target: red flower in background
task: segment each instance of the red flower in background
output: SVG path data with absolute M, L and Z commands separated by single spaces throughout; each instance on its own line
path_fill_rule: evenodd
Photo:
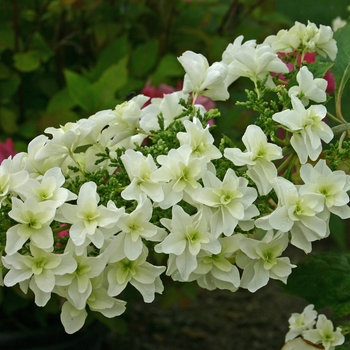
M 325 79 L 328 83 L 326 91 L 329 95 L 330 94 L 334 93 L 335 87 L 335 79 L 333 75 L 330 71 L 327 71 L 323 79 Z M 308 64 L 314 62 L 316 58 L 316 52 L 310 53 L 311 52 L 307 52 L 304 57 L 304 59 Z M 300 64 L 300 62 L 297 63 Z
M 5 142 L 0 142 L 0 164 L 5 158 L 6 160 L 9 156 L 13 156 L 17 153 L 14 149 L 14 144 L 12 139 L 11 138 L 7 138 Z

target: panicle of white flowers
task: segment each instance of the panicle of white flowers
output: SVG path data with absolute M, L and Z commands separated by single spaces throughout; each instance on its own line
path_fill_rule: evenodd
M 19 286 L 24 293 L 33 291 L 36 305 L 44 306 L 54 294 L 62 299 L 61 320 L 67 333 L 74 333 L 84 325 L 88 310 L 112 317 L 123 314 L 126 302 L 121 299 L 130 285 L 141 294 L 145 302 L 152 302 L 164 289 L 161 278 L 163 272 L 174 280 L 184 282 L 196 281 L 201 288 L 236 291 L 240 286 L 254 292 L 273 279 L 286 283 L 294 265 L 283 254 L 289 243 L 307 252 L 311 251 L 313 242 L 328 236 L 330 215 L 336 215 L 343 219 L 350 217 L 349 201 L 350 177 L 343 170 L 332 171 L 323 159 L 312 165 L 322 154 L 323 144 L 331 141 L 334 135 L 325 120 L 327 111 L 323 104 L 327 98 L 325 80 L 314 77 L 306 66 L 295 72 L 296 82 L 287 92 L 287 85 L 277 86 L 279 73 L 288 73 L 289 69 L 276 53 L 303 50 L 315 50 L 334 58 L 336 47 L 328 27 L 297 23 L 288 31 L 282 31 L 260 44 L 253 40 L 243 43 L 243 36 L 228 45 L 222 56 L 222 61 L 211 65 L 203 55 L 187 51 L 179 59 L 185 70 L 183 90 L 154 99 L 139 95 L 108 110 L 100 111 L 88 118 L 56 128 L 50 128 L 30 142 L 28 150 L 0 163 L 0 248 L 5 275 L 0 277 L 5 287 Z M 199 95 L 222 101 L 229 98 L 228 86 L 238 78 L 252 79 L 253 103 L 261 103 L 265 92 L 286 91 L 282 107 L 270 113 L 269 122 L 275 128 L 266 133 L 263 126 L 249 125 L 242 138 L 244 149 L 225 144 L 225 138 L 218 149 L 207 122 L 215 112 L 196 104 Z M 320 317 L 316 327 L 330 333 L 328 338 L 321 332 L 304 334 L 330 348 L 339 342 L 339 331 L 331 333 L 329 324 Z M 306 310 L 302 316 L 295 316 L 289 337 L 301 334 L 314 324 L 313 312 Z M 297 170 L 298 183 L 293 183 L 292 170 Z M 285 134 L 284 141 L 278 132 L 282 129 Z

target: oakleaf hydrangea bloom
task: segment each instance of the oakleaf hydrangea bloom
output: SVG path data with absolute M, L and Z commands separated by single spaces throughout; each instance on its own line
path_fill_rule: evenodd
M 107 262 L 105 255 L 91 256 L 87 256 L 87 250 L 84 250 L 83 254 L 79 255 L 75 255 L 73 241 L 69 241 L 65 250 L 65 253 L 76 261 L 75 268 L 71 273 L 67 273 L 56 278 L 56 288 L 58 289 L 54 291 L 60 295 L 64 292 L 64 297 L 69 299 L 70 303 L 76 308 L 80 310 L 85 308 L 87 300 L 91 294 L 93 286 L 92 285 L 92 279 L 98 276 L 105 270 Z
M 156 252 L 169 254 L 173 255 L 173 263 L 183 280 L 187 280 L 189 276 L 197 267 L 197 256 L 201 249 L 209 250 L 215 254 L 220 252 L 220 245 L 218 241 L 211 241 L 207 220 L 200 212 L 192 216 L 186 213 L 181 207 L 177 205 L 173 207 L 172 214 L 172 219 L 161 219 L 161 223 L 170 231 L 169 235 L 160 243 L 155 246 Z M 173 273 L 171 266 L 169 264 L 167 274 Z
M 10 158 L 2 161 L 0 165 L 0 206 L 5 199 L 7 195 L 8 195 L 22 185 L 27 181 L 29 177 L 29 173 L 25 170 L 19 169 L 13 169 L 14 160 Z M 18 158 L 19 156 L 15 157 Z
M 327 82 L 325 79 L 319 78 L 314 79 L 313 74 L 308 70 L 307 66 L 303 66 L 300 70 L 296 77 L 298 84 L 297 86 L 292 86 L 288 91 L 289 96 L 295 96 L 299 98 L 305 107 L 308 105 L 310 100 L 317 102 L 326 102 L 326 94 Z
M 281 52 L 290 53 L 303 51 L 303 53 L 308 52 L 315 52 L 315 51 L 324 56 L 328 55 L 333 60 L 335 59 L 337 52 L 337 48 L 335 40 L 333 38 L 333 32 L 331 28 L 332 27 L 321 25 L 319 29 L 314 23 L 310 22 L 309 21 L 307 26 L 299 22 L 295 22 L 295 25 L 288 30 L 280 30 L 276 35 L 272 35 L 266 38 L 264 42 L 270 44 L 272 48 L 275 52 Z
M 256 41 L 254 40 L 250 40 L 242 44 L 244 38 L 242 34 L 234 40 L 234 42 L 229 44 L 225 50 L 222 55 L 222 63 L 224 63 L 227 67 L 228 72 L 227 77 L 225 80 L 226 87 L 230 85 L 241 76 L 231 67 L 234 65 L 232 63 L 235 59 L 235 55 L 240 49 L 242 45 L 247 46 L 255 47 L 256 45 Z
M 120 157 L 123 163 L 130 179 L 131 183 L 127 188 L 123 190 L 121 194 L 124 199 L 133 200 L 131 199 L 137 200 L 140 196 L 143 193 L 147 194 L 153 201 L 160 202 L 164 199 L 164 195 L 162 185 L 159 183 L 151 180 L 151 174 L 157 169 L 157 165 L 150 154 L 146 158 L 142 153 L 129 149 Z
M 55 202 L 57 207 L 61 206 L 64 202 L 72 200 L 78 197 L 73 193 L 67 189 L 60 187 L 65 183 L 65 179 L 60 168 L 55 167 L 50 169 L 40 179 L 28 179 L 26 183 L 18 188 L 16 191 L 24 200 L 31 197 L 33 198 L 38 202 L 51 201 Z
M 216 62 L 210 66 L 206 58 L 202 54 L 198 54 L 191 51 L 187 51 L 177 58 L 186 71 L 184 79 L 183 90 L 184 93 L 193 93 L 195 97 L 199 95 L 207 96 L 213 100 L 227 100 L 229 96 L 224 80 L 226 79 L 227 73 L 227 69 L 225 65 L 219 62 Z
M 44 306 L 50 298 L 56 282 L 55 279 L 56 275 L 62 275 L 71 273 L 75 270 L 77 265 L 75 260 L 71 257 L 66 255 L 59 255 L 49 252 L 47 252 L 31 244 L 30 249 L 32 256 L 15 253 L 2 258 L 4 266 L 9 269 L 9 270 L 4 279 L 5 286 L 13 286 L 18 283 L 24 293 L 27 293 L 28 287 L 35 293 L 35 303 L 39 306 Z
M 199 118 L 194 118 L 193 121 L 185 120 L 183 123 L 186 129 L 186 132 L 179 132 L 177 135 L 178 140 L 180 141 L 180 145 L 187 144 L 191 146 L 193 156 L 199 158 L 206 157 L 208 162 L 213 159 L 217 159 L 221 157 L 221 153 L 217 147 L 213 145 L 214 139 L 212 135 L 209 131 L 209 125 L 205 128 L 203 128 L 202 123 L 197 119 Z
M 248 170 L 247 173 L 257 186 L 260 194 L 265 195 L 272 189 L 271 181 L 277 176 L 277 170 L 275 166 L 271 161 L 279 159 L 283 157 L 281 148 L 275 144 L 267 142 L 267 138 L 261 129 L 261 128 L 255 125 L 249 125 L 246 130 L 242 138 L 242 142 L 246 146 L 246 150 L 243 152 L 238 148 L 225 148 L 224 156 L 238 166 L 247 166 Z
M 9 216 L 19 223 L 9 228 L 6 233 L 6 239 L 7 241 L 5 250 L 7 254 L 11 255 L 19 251 L 26 242 L 30 239 L 31 243 L 41 249 L 51 251 L 54 241 L 52 231 L 50 225 L 54 218 L 56 209 L 56 206 L 54 202 L 37 202 L 32 198 L 27 198 L 24 202 L 15 197 L 12 197 L 12 210 L 9 212 Z
M 99 312 L 108 318 L 119 316 L 125 311 L 126 302 L 124 301 L 108 295 L 105 285 L 105 279 L 102 274 L 90 280 L 92 288 L 91 287 L 91 292 L 86 301 L 86 304 L 91 311 Z M 67 333 L 71 334 L 82 328 L 88 315 L 85 307 L 78 309 L 74 304 L 68 293 L 68 287 L 59 287 L 58 290 L 61 296 L 67 299 L 62 306 L 61 317 L 61 321 Z
M 343 334 L 341 332 L 341 328 L 337 327 L 335 331 L 334 330 L 333 324 L 331 320 L 327 319 L 325 315 L 321 314 L 318 317 L 316 325 L 316 329 L 306 330 L 303 333 L 303 338 L 310 341 L 315 344 L 322 344 L 325 350 L 334 350 L 336 346 L 343 344 L 345 339 Z
M 260 213 L 253 203 L 257 196 L 256 190 L 248 186 L 247 179 L 237 176 L 232 169 L 228 169 L 222 182 L 212 173 L 208 171 L 203 177 L 203 181 L 204 187 L 197 190 L 193 198 L 197 203 L 204 204 L 212 209 L 212 213 L 210 219 L 210 224 L 211 232 L 217 237 L 222 233 L 227 236 L 232 235 L 239 221 L 243 221 L 248 220 Z
M 99 196 L 96 191 L 97 187 L 94 182 L 86 182 L 81 188 L 78 195 L 77 205 L 65 203 L 59 208 L 55 218 L 58 221 L 72 224 L 69 230 L 70 236 L 77 248 L 77 253 L 81 254 L 86 245 L 87 245 L 91 242 L 98 248 L 102 247 L 105 240 L 109 235 L 109 231 L 104 231 L 104 228 L 116 222 L 123 212 L 123 209 L 117 209 L 113 206 L 107 207 L 99 205 Z
M 61 308 L 61 321 L 67 333 L 73 333 L 82 328 L 90 312 L 97 312 L 108 319 L 124 313 L 130 285 L 138 291 L 146 303 L 151 302 L 165 290 L 160 276 L 165 273 L 172 281 L 195 282 L 202 288 L 235 291 L 241 287 L 253 292 L 266 285 L 271 278 L 285 283 L 294 266 L 283 254 L 289 243 L 309 253 L 313 242 L 330 235 L 329 223 L 334 214 L 343 219 L 350 217 L 349 201 L 350 177 L 342 170 L 331 171 L 324 158 L 335 168 L 346 153 L 346 124 L 334 127 L 334 133 L 344 132 L 336 146 L 323 151 L 322 147 L 333 139 L 333 132 L 325 120 L 327 111 L 323 104 L 328 101 L 325 80 L 315 78 L 306 65 L 310 59 L 304 55 L 309 51 L 314 59 L 317 52 L 334 57 L 337 51 L 331 31 L 325 26 L 317 27 L 310 22 L 306 25 L 296 23 L 289 31 L 283 31 L 259 45 L 254 39 L 243 43 L 243 35 L 228 45 L 222 56 L 222 61 L 210 65 L 203 55 L 188 51 L 178 58 L 185 71 L 183 90 L 174 92 L 172 88 L 158 98 L 150 98 L 140 94 L 114 107 L 94 113 L 90 117 L 55 128 L 50 128 L 30 142 L 27 150 L 0 163 L 0 285 L 19 288 L 25 293 L 34 292 L 35 304 L 44 307 L 52 298 L 59 297 Z M 247 99 L 236 103 L 248 108 L 251 121 L 242 138 L 243 147 L 238 148 L 241 139 L 230 140 L 226 135 L 215 141 L 212 125 L 220 114 L 218 110 L 207 110 L 199 104 L 201 99 L 225 100 L 229 97 L 228 86 L 240 76 L 250 78 L 255 85 L 247 91 Z M 286 337 L 304 336 L 330 350 L 342 342 L 342 335 L 321 315 L 315 324 L 315 312 L 311 306 L 290 320 L 290 331 Z M 315 59 L 314 71 L 318 71 L 319 60 Z M 276 87 L 279 77 L 284 80 Z
M 220 289 L 225 290 L 229 290 L 233 292 L 237 290 L 240 284 L 240 277 L 239 272 L 235 264 L 233 264 L 230 260 L 234 258 L 240 247 L 239 243 L 243 236 L 240 234 L 235 234 L 229 237 L 218 238 L 221 245 L 221 251 L 214 254 L 205 250 L 205 248 L 200 251 L 197 257 L 197 268 L 189 275 L 189 280 L 196 280 L 196 281 L 200 287 L 210 290 Z
M 340 218 L 345 219 L 350 217 L 350 209 L 348 205 L 349 197 L 347 193 L 350 189 L 350 176 L 345 173 L 344 171 L 340 170 L 332 172 L 330 168 L 327 166 L 326 161 L 321 159 L 317 163 L 314 167 L 310 164 L 303 165 L 300 170 L 300 175 L 305 184 L 300 187 L 300 193 L 304 194 L 309 193 L 318 193 L 322 195 L 324 199 L 325 207 L 332 213 L 339 216 Z
M 293 133 L 290 141 L 300 160 L 301 164 L 306 164 L 308 157 L 314 161 L 318 158 L 322 150 L 322 141 L 327 143 L 331 141 L 334 136 L 332 130 L 323 120 L 325 118 L 327 111 L 324 105 L 313 105 L 306 109 L 305 108 L 300 100 L 293 95 L 291 98 L 293 109 L 288 109 L 274 114 L 272 119 L 286 127 L 290 131 Z
M 141 107 L 150 99 L 146 96 L 142 95 L 137 95 L 130 100 L 116 106 L 113 112 L 115 118 L 109 123 L 109 127 L 102 131 L 100 143 L 105 146 L 113 146 L 123 141 L 130 140 L 130 138 L 136 134 L 140 128 L 140 120 L 142 116 L 142 112 Z M 140 135 L 141 137 L 139 141 L 143 142 L 143 139 L 148 135 Z
M 108 246 L 107 251 L 114 255 L 126 256 L 130 260 L 135 260 L 140 256 L 143 250 L 144 246 L 143 240 L 153 241 L 157 242 L 162 240 L 166 235 L 165 230 L 149 222 L 152 216 L 152 210 L 153 210 L 151 201 L 145 196 L 141 196 L 138 205 L 134 211 L 130 213 L 125 213 L 118 219 L 117 227 L 120 231 L 111 241 Z
M 151 180 L 155 182 L 163 183 L 164 199 L 159 204 L 161 208 L 166 209 L 179 202 L 183 197 L 185 192 L 190 194 L 195 189 L 200 186 L 197 180 L 199 180 L 205 171 L 207 162 L 206 157 L 197 158 L 192 156 L 193 151 L 190 145 L 185 144 L 177 149 L 171 149 L 167 155 L 161 155 L 157 157 L 157 162 L 162 166 L 151 174 Z
M 241 46 L 240 50 L 235 54 L 233 55 L 234 59 L 230 65 L 230 73 L 243 77 L 247 77 L 251 79 L 256 86 L 258 80 L 263 80 L 267 77 L 266 85 L 270 87 L 274 86 L 270 72 L 281 73 L 287 73 L 289 72 L 288 68 L 283 61 L 279 59 L 277 55 L 268 44 L 260 44 L 255 47 L 248 45 Z
M 146 261 L 146 259 L 148 252 L 148 248 L 144 247 L 142 252 L 137 259 L 131 260 L 122 255 L 116 256 L 110 253 L 109 262 L 109 267 L 107 276 L 109 284 L 108 291 L 108 295 L 113 296 L 118 296 L 126 287 L 128 283 L 135 287 L 141 294 L 145 302 L 149 303 L 153 301 L 155 297 L 155 292 L 160 294 L 163 292 L 164 288 L 159 276 L 166 268 L 162 266 L 155 266 Z
M 329 235 L 328 222 L 329 216 L 327 212 L 324 212 L 324 206 L 321 194 L 317 193 L 309 193 L 301 194 L 296 186 L 285 178 L 279 177 L 275 179 L 275 184 L 274 188 L 279 199 L 277 208 L 270 214 L 256 220 L 256 226 L 266 229 L 276 229 L 285 232 L 291 232 L 291 244 L 303 250 L 307 253 L 311 251 L 311 242 L 325 237 Z
M 304 331 L 308 330 L 313 328 L 316 323 L 317 313 L 314 309 L 314 305 L 311 304 L 305 307 L 302 313 L 293 313 L 288 321 L 289 323 L 289 330 L 285 338 L 286 342 L 299 336 L 303 334 Z
M 142 116 L 140 121 L 140 125 L 141 129 L 151 134 L 151 132 L 160 129 L 158 117 L 161 114 L 164 122 L 164 127 L 168 127 L 174 120 L 177 117 L 183 112 L 183 108 L 179 102 L 181 98 L 186 101 L 189 99 L 189 94 L 186 94 L 182 91 L 176 91 L 172 93 L 164 94 L 163 98 L 152 98 L 151 103 L 142 109 Z M 185 119 L 188 117 L 184 117 L 181 119 Z
M 280 280 L 285 283 L 287 282 L 287 278 L 290 274 L 292 268 L 296 266 L 291 264 L 289 258 L 285 257 L 280 257 L 281 253 L 284 251 L 288 244 L 288 235 L 280 231 L 274 234 L 273 230 L 269 230 L 261 241 L 250 238 L 243 238 L 240 242 L 240 247 L 241 253 L 238 254 L 236 260 L 238 266 L 244 270 L 241 279 L 241 287 L 245 288 L 252 292 L 254 292 L 267 284 L 270 278 Z

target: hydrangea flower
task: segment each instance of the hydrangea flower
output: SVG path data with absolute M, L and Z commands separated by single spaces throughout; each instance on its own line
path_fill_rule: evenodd
M 272 189 L 271 181 L 277 176 L 277 170 L 275 166 L 271 161 L 283 158 L 281 147 L 275 144 L 267 142 L 267 138 L 261 129 L 261 128 L 255 125 L 249 125 L 246 130 L 242 138 L 242 141 L 246 148 L 246 150 L 242 151 L 238 148 L 225 148 L 224 156 L 238 166 L 242 166 L 244 165 L 248 167 L 247 173 L 257 186 L 260 194 L 265 195 Z
M 331 141 L 334 135 L 332 129 L 322 120 L 325 118 L 327 111 L 324 105 L 311 105 L 307 110 L 305 108 L 300 100 L 293 95 L 291 98 L 293 109 L 287 109 L 281 112 L 275 113 L 272 117 L 272 119 L 288 128 L 286 129 L 294 133 L 290 141 L 292 146 L 300 159 L 301 164 L 306 164 L 308 157 L 314 161 L 318 158 L 322 150 L 322 141 L 327 143 Z
M 285 338 L 286 342 L 299 336 L 303 334 L 304 331 L 308 330 L 313 328 L 316 323 L 317 313 L 314 309 L 314 305 L 310 304 L 304 308 L 303 313 L 293 313 L 288 321 L 289 323 L 289 330 Z
M 325 79 L 319 78 L 314 79 L 313 74 L 308 70 L 307 66 L 303 66 L 298 73 L 296 77 L 297 81 L 299 85 L 297 86 L 292 86 L 288 91 L 289 96 L 296 96 L 300 99 L 304 106 L 308 105 L 310 100 L 317 102 L 325 102 L 327 97 L 326 96 L 327 81 Z
M 177 58 L 186 71 L 184 79 L 183 90 L 184 93 L 188 93 L 192 92 L 194 96 L 201 95 L 206 96 L 215 101 L 218 100 L 226 100 L 230 97 L 224 82 L 227 75 L 227 69 L 225 65 L 219 62 L 216 62 L 210 66 L 206 58 L 202 54 L 198 54 L 191 51 L 187 51 Z
M 245 237 L 240 240 L 240 252 L 237 256 L 236 261 L 238 266 L 244 270 L 241 279 L 241 287 L 248 289 L 250 292 L 254 292 L 267 284 L 270 278 L 280 280 L 285 283 L 291 272 L 291 269 L 296 265 L 291 264 L 289 258 L 285 257 L 280 257 L 281 253 L 284 251 L 288 244 L 288 236 L 281 231 L 274 234 L 273 230 L 269 230 L 261 241 Z
M 316 329 L 306 330 L 303 333 L 303 337 L 308 340 L 315 344 L 322 344 L 325 350 L 334 350 L 336 346 L 343 344 L 345 339 L 343 334 L 341 332 L 341 328 L 337 327 L 335 331 L 334 330 L 332 321 L 326 318 L 326 316 L 321 313 L 318 317 L 316 325 Z

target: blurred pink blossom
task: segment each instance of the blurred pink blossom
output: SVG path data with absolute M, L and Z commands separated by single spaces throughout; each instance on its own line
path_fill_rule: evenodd
M 14 144 L 12 139 L 11 138 L 7 138 L 5 142 L 0 142 L 0 164 L 5 158 L 6 160 L 9 156 L 13 156 L 17 153 L 14 149 Z

